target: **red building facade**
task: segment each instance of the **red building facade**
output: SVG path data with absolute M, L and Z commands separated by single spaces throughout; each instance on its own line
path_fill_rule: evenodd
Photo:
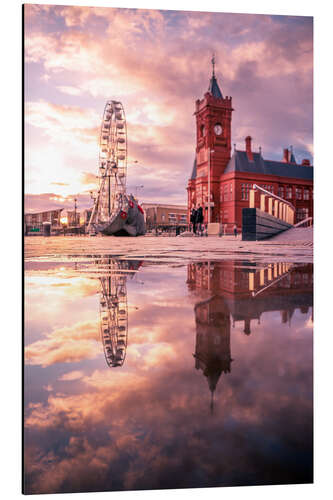
M 283 149 L 283 161 L 264 160 L 260 150 L 256 152 L 252 151 L 252 139 L 249 135 L 245 139 L 245 147 L 244 151 L 236 149 L 231 153 L 231 140 L 232 98 L 227 96 L 224 98 L 216 80 L 213 67 L 213 72 L 209 87 L 202 100 L 198 99 L 195 105 L 196 129 L 196 147 L 194 163 L 191 177 L 188 182 L 187 190 L 188 194 L 188 218 L 192 208 L 202 206 L 204 210 L 204 222 L 208 222 L 209 199 L 208 192 L 210 190 L 210 222 L 219 222 L 227 225 L 231 228 L 235 223 L 240 230 L 242 223 L 242 209 L 249 207 L 249 191 L 253 184 L 257 184 L 294 205 L 296 209 L 294 224 L 308 217 L 313 217 L 313 168 L 307 159 L 303 160 L 301 164 L 297 164 L 292 149 Z

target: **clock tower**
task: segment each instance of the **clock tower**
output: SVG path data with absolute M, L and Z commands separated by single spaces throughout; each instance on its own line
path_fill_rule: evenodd
M 201 101 L 199 98 L 196 102 L 195 114 L 196 120 L 196 153 L 195 157 L 196 171 L 196 178 L 194 183 L 193 175 L 189 187 L 189 208 L 191 209 L 194 204 L 201 205 L 204 209 L 204 214 L 205 222 L 219 222 L 220 206 L 220 178 L 224 171 L 231 157 L 231 134 L 232 104 L 232 98 L 227 96 L 223 97 L 215 75 L 215 59 L 213 56 L 212 61 L 212 74 L 208 89 Z M 210 196 L 211 214 L 208 213 L 208 199 L 210 191 Z

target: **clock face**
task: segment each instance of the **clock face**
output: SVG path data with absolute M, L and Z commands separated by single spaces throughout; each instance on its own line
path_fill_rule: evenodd
M 214 131 L 216 135 L 221 135 L 223 130 L 221 124 L 217 123 L 214 127 Z

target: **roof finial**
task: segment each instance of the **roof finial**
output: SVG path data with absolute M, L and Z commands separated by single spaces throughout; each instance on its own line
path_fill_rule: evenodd
M 215 53 L 213 52 L 211 61 L 213 70 L 212 71 L 212 76 L 215 77 Z

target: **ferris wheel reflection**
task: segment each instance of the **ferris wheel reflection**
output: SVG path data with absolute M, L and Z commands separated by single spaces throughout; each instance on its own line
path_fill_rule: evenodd
M 125 360 L 128 340 L 128 317 L 127 294 L 126 282 L 128 277 L 133 277 L 134 273 L 141 265 L 141 261 L 120 261 L 109 258 L 102 258 L 97 262 L 103 274 L 100 278 L 100 332 L 106 361 L 108 366 L 112 368 L 122 366 Z

